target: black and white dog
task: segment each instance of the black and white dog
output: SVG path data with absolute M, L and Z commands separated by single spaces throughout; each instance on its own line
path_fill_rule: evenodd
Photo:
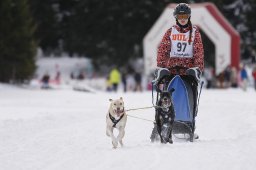
M 173 104 L 171 96 L 174 89 L 171 89 L 171 91 L 164 91 L 160 92 L 160 98 L 157 105 L 156 110 L 155 118 L 157 131 L 160 137 L 161 141 L 161 143 L 166 143 L 168 142 L 172 144 L 173 143 L 172 136 L 172 132 L 173 124 L 175 117 L 175 113 Z

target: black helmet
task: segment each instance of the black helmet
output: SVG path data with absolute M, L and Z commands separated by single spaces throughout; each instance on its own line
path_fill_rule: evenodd
M 188 4 L 184 3 L 179 3 L 175 8 L 173 14 L 175 18 L 177 16 L 175 15 L 182 14 L 186 14 L 191 15 L 191 9 Z

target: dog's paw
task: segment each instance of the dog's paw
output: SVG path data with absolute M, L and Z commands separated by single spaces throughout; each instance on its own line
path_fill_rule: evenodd
M 107 130 L 106 132 L 106 134 L 109 138 L 110 135 Z
M 112 142 L 113 148 L 117 148 L 118 144 L 118 141 L 117 140 L 113 140 Z
M 169 139 L 169 143 L 172 144 L 173 144 L 173 140 L 171 139 Z
M 124 146 L 122 140 L 119 141 L 119 142 L 122 148 Z

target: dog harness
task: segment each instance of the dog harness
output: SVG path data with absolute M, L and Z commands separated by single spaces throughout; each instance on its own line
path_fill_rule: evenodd
M 169 109 L 165 111 L 161 109 L 160 112 L 161 117 L 162 115 L 163 121 L 164 123 L 168 123 L 172 118 L 171 117 L 171 112 L 169 112 Z
M 109 116 L 113 124 L 112 128 L 113 127 L 116 128 L 116 124 L 123 118 L 124 114 L 117 120 L 109 113 Z

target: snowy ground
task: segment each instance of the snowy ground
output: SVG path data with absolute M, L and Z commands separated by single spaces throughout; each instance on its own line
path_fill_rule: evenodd
M 78 92 L 68 88 L 55 90 L 23 89 L 0 84 L 0 170 L 7 170 L 121 170 L 145 170 L 168 169 L 183 170 L 187 169 L 198 170 L 246 170 L 256 169 L 256 92 L 251 88 L 246 93 L 239 89 L 221 90 L 203 90 L 197 120 L 197 127 L 196 132 L 200 135 L 200 139 L 193 143 L 175 139 L 173 145 L 168 144 L 150 143 L 149 137 L 153 126 L 151 122 L 141 120 L 129 117 L 127 124 L 124 148 L 112 149 L 111 141 L 105 134 L 105 116 L 109 104 L 108 99 L 123 96 L 127 109 L 142 107 L 151 105 L 151 92 L 137 93 L 92 93 Z M 131 115 L 153 120 L 154 114 L 153 108 L 139 111 L 130 112 Z

